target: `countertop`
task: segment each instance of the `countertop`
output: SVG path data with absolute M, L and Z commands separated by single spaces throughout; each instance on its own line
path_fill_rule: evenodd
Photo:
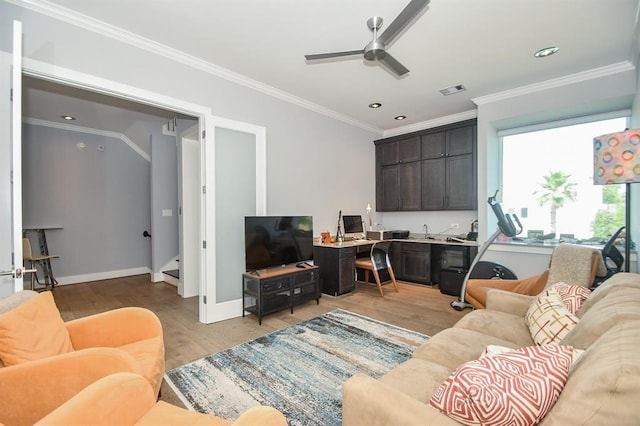
M 465 246 L 469 246 L 476 247 L 480 245 L 475 241 L 465 241 L 461 242 L 453 241 L 447 241 L 447 238 L 453 236 L 441 236 L 425 238 L 423 236 L 410 235 L 409 237 L 401 239 L 397 239 L 383 240 L 386 241 L 394 241 L 415 243 L 444 245 Z M 334 248 L 353 247 L 372 244 L 382 240 L 375 240 L 360 239 L 356 240 L 340 242 L 336 242 L 328 244 L 320 243 L 314 243 L 314 246 Z

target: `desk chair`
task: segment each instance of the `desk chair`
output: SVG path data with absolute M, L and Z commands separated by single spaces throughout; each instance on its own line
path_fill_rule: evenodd
M 384 297 L 384 294 L 378 271 L 380 270 L 387 269 L 396 292 L 399 291 L 389 256 L 389 253 L 391 242 L 386 242 L 382 241 L 373 244 L 371 249 L 369 258 L 357 258 L 355 262 L 356 269 L 363 269 L 365 273 L 365 282 L 369 284 L 369 271 L 372 271 L 381 296 Z
M 30 289 L 34 291 L 34 279 L 40 286 L 40 283 L 34 266 L 39 263 L 43 271 L 45 283 L 45 288 L 50 286 L 53 288 L 56 281 L 53 275 L 50 265 L 50 260 L 54 258 L 59 258 L 58 255 L 33 255 L 30 242 L 28 238 L 23 238 L 23 242 L 22 246 L 23 250 L 23 260 L 28 263 L 28 269 L 34 270 L 34 272 L 30 272 L 31 276 L 31 285 Z
M 605 279 L 614 274 L 622 271 L 625 260 L 622 254 L 615 245 L 618 238 L 621 233 L 626 227 L 622 226 L 615 232 L 602 249 L 602 254 L 607 272 Z

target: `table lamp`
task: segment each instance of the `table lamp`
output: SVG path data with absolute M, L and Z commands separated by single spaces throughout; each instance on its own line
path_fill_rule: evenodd
M 373 230 L 372 219 L 372 213 L 371 215 L 372 208 L 370 203 L 368 203 L 366 209 L 368 217 L 369 225 L 369 230 Z
M 628 130 L 599 136 L 593 139 L 594 153 L 594 184 L 600 185 L 617 184 L 626 184 L 625 209 L 625 272 L 629 272 L 631 235 L 630 220 L 630 183 L 640 182 L 640 129 Z

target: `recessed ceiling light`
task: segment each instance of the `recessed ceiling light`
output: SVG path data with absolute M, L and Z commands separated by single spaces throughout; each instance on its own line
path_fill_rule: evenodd
M 552 47 L 548 47 L 541 49 L 534 53 L 534 57 L 541 58 L 549 56 L 555 53 L 559 50 L 559 48 L 554 46 L 550 46 Z
M 376 102 L 369 104 L 368 107 L 374 109 L 380 108 L 382 105 L 382 104 L 378 102 Z
M 403 120 L 407 118 L 407 117 L 403 115 L 399 115 L 393 118 L 396 120 Z
M 66 115 L 62 115 L 61 118 L 65 120 L 72 121 L 70 120 L 75 120 L 76 118 L 72 116 Z
M 458 85 L 453 86 L 443 89 L 440 90 L 441 93 L 446 96 L 463 91 L 467 90 L 466 89 L 462 84 L 458 84 Z

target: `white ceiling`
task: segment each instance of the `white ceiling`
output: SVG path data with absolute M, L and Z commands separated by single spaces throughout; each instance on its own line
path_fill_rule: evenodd
M 296 98 L 329 110 L 364 126 L 383 131 L 475 110 L 473 99 L 625 62 L 635 65 L 639 47 L 639 0 L 434 0 L 387 49 L 400 62 L 411 71 L 400 79 L 381 66 L 353 57 L 307 64 L 303 55 L 310 54 L 362 49 L 373 37 L 365 23 L 371 16 L 382 16 L 388 26 L 410 0 L 168 0 L 51 0 L 55 4 L 69 9 L 68 13 L 82 19 L 89 17 L 193 56 Z M 558 54 L 542 59 L 532 57 L 535 50 L 549 46 L 559 46 Z M 467 91 L 445 97 L 438 90 L 457 84 L 465 85 Z M 25 106 L 25 115 L 43 115 L 46 111 L 36 111 L 38 101 Z M 380 102 L 384 105 L 377 110 L 366 107 L 371 102 Z M 392 119 L 399 114 L 408 118 L 401 122 Z M 48 91 L 40 87 L 43 96 Z

